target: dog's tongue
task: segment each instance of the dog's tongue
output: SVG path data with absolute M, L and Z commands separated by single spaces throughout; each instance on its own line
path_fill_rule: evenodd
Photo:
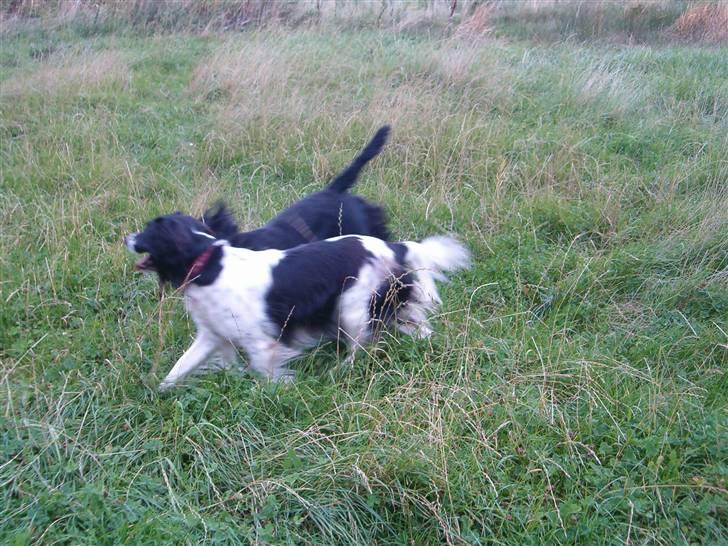
M 155 268 L 151 256 L 147 255 L 135 263 L 136 270 L 141 271 L 155 271 Z

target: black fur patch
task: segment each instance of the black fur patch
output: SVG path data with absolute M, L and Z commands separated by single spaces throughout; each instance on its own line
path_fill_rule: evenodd
M 372 254 L 366 250 L 358 238 L 353 237 L 334 241 L 320 241 L 289 251 L 286 255 L 272 270 L 273 284 L 266 296 L 267 314 L 279 330 L 276 335 L 285 343 L 291 339 L 302 326 L 334 335 L 337 327 L 337 318 L 334 313 L 338 299 L 344 291 L 351 287 L 361 268 L 367 260 L 373 258 Z
M 387 246 L 394 252 L 396 260 L 400 267 L 398 271 L 393 272 L 389 279 L 380 285 L 370 307 L 370 315 L 373 320 L 372 325 L 375 334 L 378 328 L 390 324 L 396 317 L 396 311 L 406 304 L 411 297 L 413 285 L 415 280 L 413 275 L 405 269 L 405 260 L 408 250 L 405 244 L 388 242 Z
M 386 240 L 390 237 L 387 227 L 384 210 L 360 197 L 325 189 L 297 202 L 260 228 L 247 232 L 237 232 L 237 226 L 228 210 L 221 204 L 203 215 L 203 222 L 216 238 L 228 240 L 232 246 L 254 250 L 279 249 L 284 250 L 303 244 L 338 236 L 355 234 L 371 236 Z
M 228 240 L 239 232 L 239 228 L 230 212 L 222 202 L 218 202 L 213 208 L 207 210 L 203 215 L 201 221 L 216 238 Z
M 414 281 L 414 277 L 403 270 L 393 273 L 388 280 L 383 283 L 378 287 L 376 295 L 373 299 L 370 311 L 370 315 L 373 320 L 373 329 L 390 324 L 396 317 L 397 310 L 407 303 L 411 296 Z
M 401 266 L 405 266 L 405 260 L 407 255 L 408 249 L 406 245 L 402 243 L 387 243 L 387 246 L 394 252 L 397 263 Z

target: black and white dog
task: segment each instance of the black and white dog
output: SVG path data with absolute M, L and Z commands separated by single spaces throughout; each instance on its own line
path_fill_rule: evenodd
M 355 184 L 364 166 L 381 152 L 388 139 L 390 127 L 385 125 L 379 129 L 371 140 L 346 168 L 342 171 L 323 189 L 296 202 L 261 227 L 252 231 L 241 233 L 230 211 L 222 204 L 205 212 L 202 218 L 203 230 L 217 238 L 227 240 L 231 246 L 256 250 L 292 248 L 301 244 L 343 235 L 354 234 L 368 235 L 385 240 L 389 239 L 385 213 L 381 207 L 370 202 L 361 197 L 349 194 L 348 190 Z M 140 270 L 155 271 L 156 265 L 150 257 L 137 265 Z
M 203 364 L 216 352 L 228 363 L 234 362 L 237 347 L 246 351 L 252 369 L 275 381 L 293 376 L 285 364 L 322 339 L 341 337 L 350 347 L 352 357 L 357 348 L 371 340 L 380 326 L 395 325 L 406 333 L 427 336 L 431 333 L 428 317 L 440 301 L 435 280 L 445 280 L 444 273 L 467 267 L 470 253 L 455 239 L 441 236 L 427 238 L 420 242 L 391 243 L 368 236 L 344 236 L 301 245 L 289 250 L 273 249 L 258 251 L 230 246 L 228 241 L 212 237 L 201 222 L 189 216 L 176 213 L 153 219 L 142 232 L 129 235 L 125 240 L 130 251 L 149 254 L 161 280 L 183 290 L 187 308 L 197 326 L 197 337 L 160 385 L 161 391 L 171 387 Z

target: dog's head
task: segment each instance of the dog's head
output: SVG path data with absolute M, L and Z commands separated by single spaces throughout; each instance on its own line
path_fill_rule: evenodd
M 216 239 L 204 224 L 192 217 L 178 212 L 158 217 L 148 223 L 143 231 L 125 236 L 125 243 L 130 251 L 147 255 L 136 263 L 137 270 L 157 273 L 162 283 L 169 282 L 175 286 L 180 286 L 184 281 L 193 263 Z

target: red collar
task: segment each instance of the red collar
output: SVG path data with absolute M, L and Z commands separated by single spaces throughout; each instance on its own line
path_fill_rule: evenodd
M 198 277 L 203 269 L 207 264 L 215 249 L 220 247 L 217 245 L 211 244 L 196 258 L 188 271 L 182 286 L 184 288 L 190 283 Z

